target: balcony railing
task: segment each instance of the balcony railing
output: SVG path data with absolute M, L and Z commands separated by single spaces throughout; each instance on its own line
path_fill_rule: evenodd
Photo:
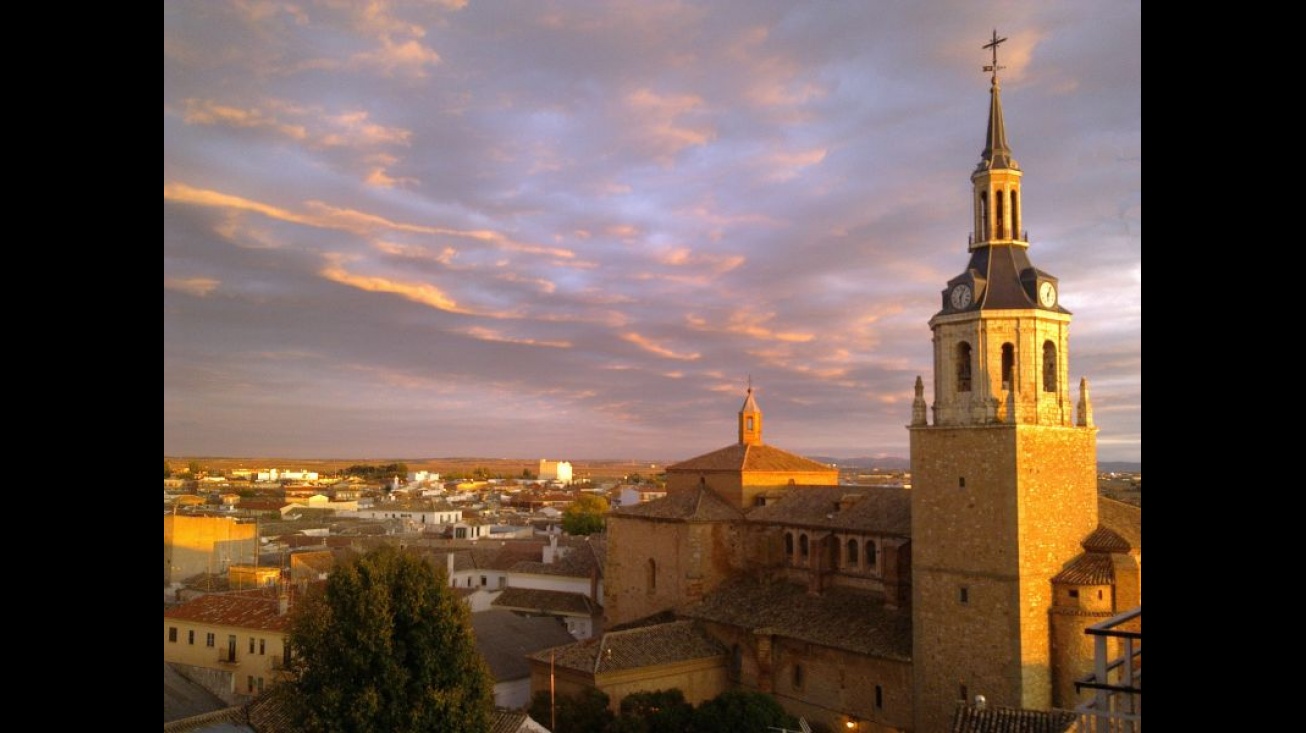
M 228 650 L 220 650 L 218 654 L 218 662 L 226 664 L 237 664 L 239 661 L 239 657 L 235 652 Z
M 1089 627 L 1085 632 L 1095 639 L 1095 664 L 1094 673 L 1075 681 L 1076 691 L 1093 690 L 1093 697 L 1075 710 L 1081 715 L 1081 724 L 1074 730 L 1086 733 L 1141 733 L 1141 606 Z M 1120 651 L 1117 657 L 1111 659 L 1113 646 Z

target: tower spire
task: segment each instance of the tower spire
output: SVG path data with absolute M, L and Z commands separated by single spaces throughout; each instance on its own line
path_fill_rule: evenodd
M 750 375 L 746 398 L 744 403 L 739 412 L 739 444 L 743 445 L 760 444 L 762 440 L 762 414 L 754 398 Z
M 1006 68 L 998 64 L 998 48 L 1007 38 L 999 38 L 994 28 L 990 42 L 983 45 L 983 49 L 992 49 L 992 63 L 983 67 L 984 71 L 991 73 L 991 104 L 985 145 L 978 170 L 993 169 L 1012 169 L 1019 170 L 1019 166 L 1012 156 L 1006 138 L 1000 95 L 999 71 Z

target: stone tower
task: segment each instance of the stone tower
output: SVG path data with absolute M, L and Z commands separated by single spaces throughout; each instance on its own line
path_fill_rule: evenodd
M 973 230 L 968 241 L 969 260 L 963 272 L 946 283 L 939 311 L 928 321 L 933 334 L 933 399 L 927 412 L 919 380 L 910 431 L 912 473 L 913 631 L 913 678 L 916 731 L 947 731 L 956 701 L 983 695 L 989 704 L 1038 709 L 1056 706 L 1052 681 L 1049 613 L 1052 606 L 1052 579 L 1082 551 L 1081 542 L 1097 528 L 1096 435 L 1084 382 L 1077 421 L 1069 387 L 1068 330 L 1072 315 L 1059 304 L 1058 279 L 1032 265 L 1023 216 L 1022 172 L 1008 145 L 1001 103 L 997 50 L 1002 40 L 995 34 L 985 48 L 992 50 L 990 105 L 984 149 L 972 179 Z

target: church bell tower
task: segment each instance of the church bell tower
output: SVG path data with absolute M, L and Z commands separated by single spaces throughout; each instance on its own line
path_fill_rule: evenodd
M 1070 312 L 1061 306 L 1059 279 L 1033 266 L 1024 221 L 1023 174 L 1008 144 L 1000 95 L 998 48 L 1007 39 L 994 35 L 982 48 L 992 51 L 990 103 L 985 142 L 979 163 L 972 174 L 972 225 L 965 268 L 942 289 L 940 308 L 928 323 L 933 333 L 933 391 L 928 406 L 923 382 L 918 378 L 911 426 L 914 703 L 918 733 L 947 730 L 956 702 L 983 694 L 989 704 L 1038 709 L 1063 705 L 1052 697 L 1049 617 L 1052 578 L 1081 551 L 1080 543 L 1097 527 L 1096 433 L 1084 383 L 1077 411 L 1070 394 L 1068 359 Z

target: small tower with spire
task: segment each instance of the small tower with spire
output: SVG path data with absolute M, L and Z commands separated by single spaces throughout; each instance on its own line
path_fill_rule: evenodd
M 745 400 L 739 412 L 739 444 L 744 445 L 762 444 L 762 413 L 756 404 L 750 379 Z

